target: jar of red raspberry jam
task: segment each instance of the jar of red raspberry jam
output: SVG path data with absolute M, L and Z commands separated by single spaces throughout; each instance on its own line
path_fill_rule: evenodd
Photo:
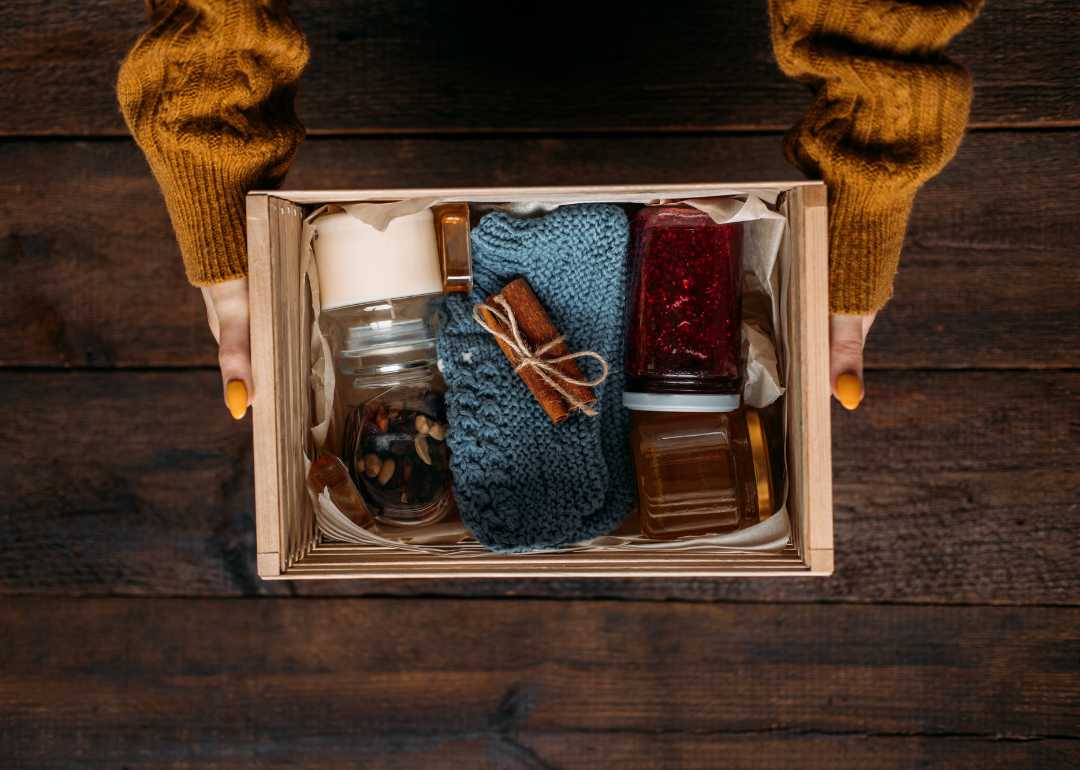
M 631 391 L 731 393 L 737 391 L 740 375 L 741 275 L 742 223 L 717 225 L 708 214 L 684 203 L 641 208 L 632 218 L 631 229 L 627 337 L 627 371 Z

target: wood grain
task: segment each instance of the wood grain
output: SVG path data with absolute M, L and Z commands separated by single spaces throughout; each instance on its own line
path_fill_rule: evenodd
M 551 768 L 587 770 L 599 766 L 633 770 L 650 770 L 657 767 L 677 767 L 683 770 L 743 769 L 748 770 L 806 770 L 813 767 L 825 770 L 908 770 L 913 767 L 931 767 L 937 770 L 992 770 L 1042 768 L 1049 770 L 1073 769 L 1080 760 L 1080 748 L 1070 739 L 1029 739 L 926 736 L 900 736 L 860 733 L 833 734 L 779 733 L 771 730 L 764 733 L 648 734 L 532 732 L 521 736 L 521 743 Z M 511 751 L 493 742 L 492 750 Z M 508 767 L 536 767 L 522 762 Z
M 1080 604 L 1080 580 L 1072 560 L 1080 541 L 1076 521 L 1080 511 L 1080 459 L 1075 450 L 1080 429 L 1080 372 L 873 372 L 867 379 L 868 400 L 853 414 L 833 406 L 835 574 L 832 578 L 492 580 L 308 581 L 273 585 L 256 579 L 250 424 L 233 422 L 223 405 L 219 375 L 213 371 L 165 372 L 0 372 L 0 444 L 9 448 L 0 459 L 0 526 L 6 537 L 0 552 L 0 592 L 6 595 L 70 595 L 239 596 L 282 591 L 305 595 L 414 595 L 593 597 L 694 600 Z
M 238 766 L 240 761 L 276 768 L 310 751 L 304 767 L 323 767 L 346 754 L 366 767 L 490 766 L 519 768 L 713 766 L 730 751 L 738 767 L 765 768 L 787 753 L 780 767 L 859 767 L 911 767 L 920 760 L 932 766 L 962 766 L 959 751 L 970 749 L 992 767 L 1064 766 L 1077 758 L 1080 733 L 1079 610 L 1047 608 L 648 604 L 617 602 L 318 600 L 176 601 L 100 600 L 7 600 L 0 604 L 1 674 L 5 711 L 0 756 L 8 767 L 109 766 L 189 768 Z
M 234 422 L 225 411 L 220 377 L 217 372 L 106 375 L 99 379 L 80 372 L 41 374 L 8 374 L 0 377 L 0 446 L 0 477 L 5 480 L 0 497 L 0 527 L 5 533 L 0 559 L 5 563 L 3 582 L 11 589 L 35 593 L 63 583 L 67 593 L 179 594 L 225 595 L 276 590 L 255 577 L 255 540 L 251 421 Z
M 917 198 L 894 297 L 871 331 L 867 364 L 873 368 L 1080 366 L 1080 275 L 1076 245 L 1080 240 L 1080 133 L 1070 132 L 974 134 L 967 137 L 958 156 Z M 187 285 L 168 217 L 144 160 L 130 142 L 0 141 L 0 262 L 6 274 L 0 285 L 0 366 L 216 366 L 216 349 L 205 325 L 201 296 Z M 403 186 L 701 182 L 721 180 L 782 180 L 796 175 L 779 154 L 779 136 L 617 136 L 584 137 L 307 140 L 295 161 L 286 186 L 295 189 Z
M 509 4 L 492 13 L 476 13 L 458 4 L 418 0 L 340 4 L 325 0 L 295 3 L 293 15 L 307 36 L 313 53 L 297 97 L 297 112 L 311 132 L 688 129 L 784 130 L 801 118 L 810 103 L 808 92 L 782 75 L 772 58 L 765 3 L 670 4 L 662 9 L 640 0 L 621 4 L 615 13 L 605 6 L 550 0 L 542 7 Z M 0 92 L 0 135 L 126 135 L 114 91 L 120 61 L 148 25 L 143 5 L 109 0 L 86 0 L 80 3 L 22 4 L 6 2 L 0 38 L 0 63 L 13 87 Z M 1080 121 L 1076 59 L 1075 7 L 1069 0 L 996 1 L 951 46 L 948 52 L 972 70 L 977 93 L 971 117 L 976 124 L 1075 125 Z
M 781 369 L 787 371 L 784 417 L 785 431 L 789 439 L 785 448 L 789 486 L 787 502 L 791 526 L 791 541 L 811 571 L 830 575 L 834 572 L 832 468 L 829 379 L 828 248 L 827 191 L 821 183 L 791 190 L 783 205 L 789 223 L 790 265 L 781 268 L 782 280 L 789 282 L 790 297 L 781 313 L 784 342 L 780 356 Z
M 770 731 L 761 734 L 601 733 L 578 731 L 512 731 L 505 735 L 475 734 L 417 737 L 418 730 L 403 737 L 393 733 L 384 740 L 374 736 L 335 736 L 313 740 L 245 742 L 240 745 L 204 742 L 145 739 L 150 746 L 136 759 L 130 753 L 110 752 L 125 757 L 128 770 L 246 770 L 256 764 L 262 770 L 336 770 L 362 761 L 365 770 L 415 770 L 419 762 L 425 770 L 473 770 L 480 767 L 502 770 L 592 770 L 599 767 L 635 770 L 676 767 L 682 770 L 845 770 L 909 770 L 913 767 L 932 767 L 936 770 L 1074 770 L 1080 760 L 1075 739 L 1049 738 L 903 736 L 868 734 L 795 734 Z M 23 768 L 68 768 L 81 766 L 53 751 L 42 751 Z M 90 766 L 99 755 L 94 749 L 81 751 Z M 199 754 L 192 760 L 192 743 Z M 28 752 L 12 752 L 21 759 Z

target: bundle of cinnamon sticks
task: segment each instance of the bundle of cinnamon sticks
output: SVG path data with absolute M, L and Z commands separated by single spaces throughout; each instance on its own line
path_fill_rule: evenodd
M 588 407 L 597 402 L 597 398 L 591 387 L 584 385 L 585 377 L 576 361 L 570 358 L 560 361 L 554 360 L 572 354 L 566 342 L 554 344 L 540 356 L 544 373 L 534 366 L 527 365 L 519 368 L 518 373 L 552 421 L 557 424 L 564 422 L 572 411 L 579 408 L 591 413 Z M 501 332 L 504 336 L 514 339 L 513 329 L 508 328 L 489 308 L 508 308 L 512 312 L 507 316 L 527 342 L 530 356 L 561 336 L 526 280 L 520 278 L 505 286 L 498 295 L 492 295 L 487 298 L 487 306 L 481 305 L 477 308 L 490 329 Z M 495 335 L 497 342 L 510 362 L 516 367 L 522 362 L 523 350 Z M 562 394 L 548 380 L 555 382 L 567 395 Z M 598 356 L 593 353 L 577 354 Z

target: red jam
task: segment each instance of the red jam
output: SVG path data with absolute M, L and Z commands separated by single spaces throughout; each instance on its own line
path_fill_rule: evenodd
M 741 223 L 717 225 L 708 214 L 684 204 L 642 208 L 631 221 L 630 265 L 627 334 L 627 372 L 631 389 L 658 392 L 735 392 L 739 378 L 741 307 Z

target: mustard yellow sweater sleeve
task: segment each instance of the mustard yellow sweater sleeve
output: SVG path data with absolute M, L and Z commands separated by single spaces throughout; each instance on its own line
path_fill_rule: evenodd
M 306 41 L 289 14 L 288 0 L 149 0 L 152 28 L 139 40 L 122 65 L 117 88 L 122 112 L 134 138 L 145 154 L 162 191 L 184 259 L 189 281 L 198 287 L 247 276 L 244 197 L 250 189 L 278 188 L 305 133 L 292 108 L 298 80 L 309 56 Z
M 773 47 L 780 67 L 790 77 L 808 86 L 815 95 L 809 114 L 784 137 L 786 158 L 809 176 L 822 179 L 829 185 L 830 303 L 832 313 L 867 315 L 880 309 L 891 296 L 907 220 L 917 188 L 946 164 L 958 147 L 966 125 L 971 98 L 971 81 L 965 69 L 942 55 L 946 43 L 976 17 L 982 0 L 806 0 L 770 0 Z

